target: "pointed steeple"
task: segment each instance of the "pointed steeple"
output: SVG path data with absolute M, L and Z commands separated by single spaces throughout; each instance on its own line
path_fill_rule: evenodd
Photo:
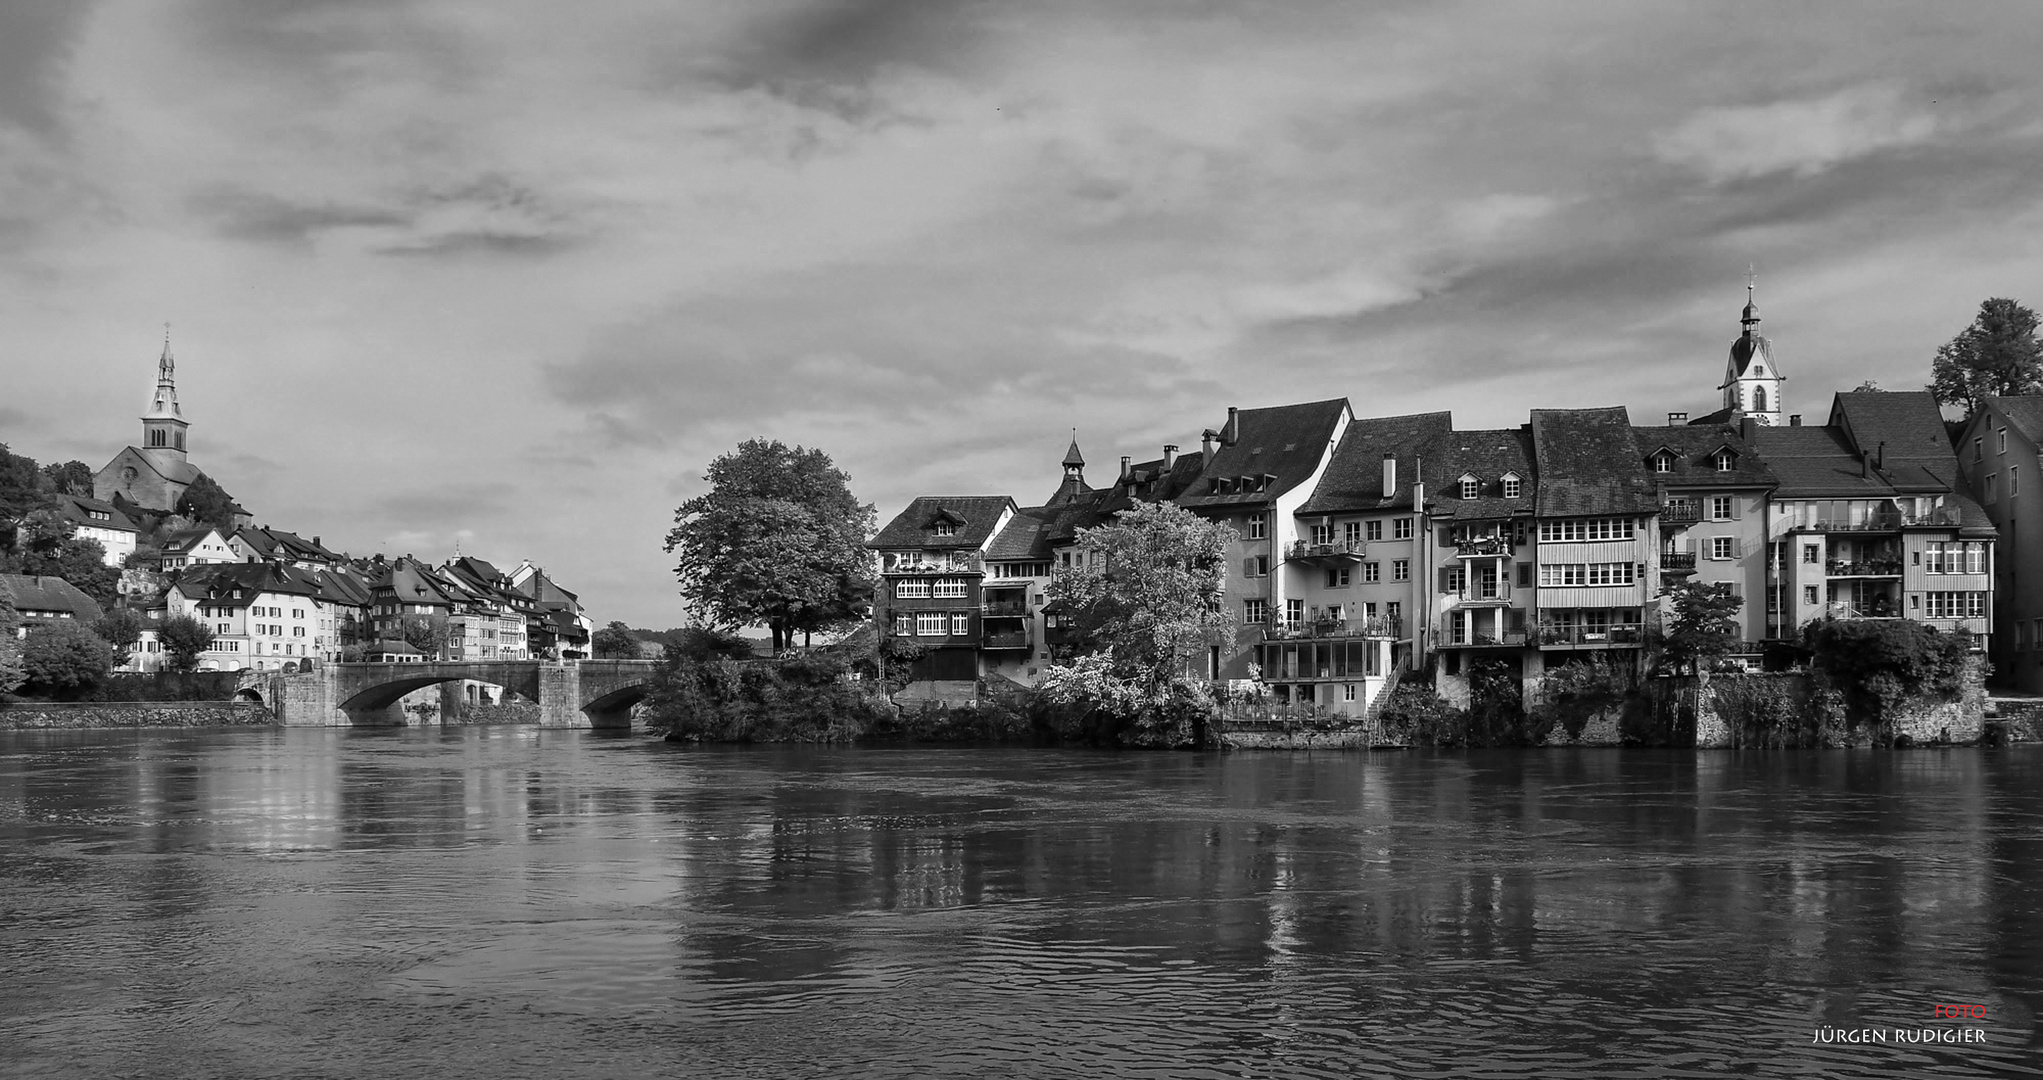
M 1062 461 L 1064 479 L 1049 505 L 1057 505 L 1084 494 L 1090 490 L 1085 483 L 1083 475 L 1084 459 L 1077 442 L 1075 427 L 1071 441 Z
M 1770 341 L 1760 332 L 1761 319 L 1755 296 L 1755 275 L 1748 269 L 1748 298 L 1741 315 L 1742 332 L 1730 348 L 1724 380 L 1720 386 L 1724 406 L 1735 416 L 1750 416 L 1765 425 L 1779 424 L 1784 409 L 1781 384 L 1786 380 L 1775 364 Z
M 144 425 L 142 448 L 148 452 L 170 456 L 180 461 L 187 458 L 187 431 L 189 424 L 183 417 L 176 393 L 174 376 L 175 363 L 169 340 L 169 327 L 166 323 L 163 349 L 159 358 L 157 384 L 148 412 L 141 418 Z

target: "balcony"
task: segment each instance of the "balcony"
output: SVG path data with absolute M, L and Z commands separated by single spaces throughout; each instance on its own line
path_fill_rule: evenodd
M 999 601 L 982 604 L 982 614 L 991 617 L 1026 617 L 1029 613 L 1025 602 L 1017 601 Z
M 1471 649 L 1490 648 L 1518 648 L 1527 644 L 1528 632 L 1522 629 L 1509 629 L 1494 633 L 1479 632 L 1472 634 L 1460 634 L 1451 627 L 1449 639 L 1439 642 L 1441 648 Z
M 1824 566 L 1828 577 L 1898 577 L 1902 575 L 1902 562 L 1897 559 L 1876 559 L 1865 561 L 1828 560 Z
M 1455 553 L 1457 558 L 1467 559 L 1508 557 L 1513 553 L 1514 545 L 1508 538 L 1497 536 L 1486 536 L 1462 540 L 1455 543 Z
M 1346 564 L 1360 561 L 1366 552 L 1366 542 L 1359 540 L 1348 540 L 1320 543 L 1299 540 L 1294 542 L 1285 549 L 1286 560 L 1319 563 Z
M 1663 551 L 1660 556 L 1661 569 L 1663 573 L 1685 574 L 1694 572 L 1697 568 L 1697 555 L 1693 552 L 1667 552 Z
M 1671 501 L 1661 505 L 1659 516 L 1662 526 L 1685 526 L 1698 522 L 1702 517 L 1700 504 L 1692 501 Z
M 1536 636 L 1540 648 L 1635 648 L 1641 645 L 1643 638 L 1643 626 L 1637 623 L 1614 623 L 1601 625 L 1571 625 L 1541 624 Z
M 1361 617 L 1363 618 L 1306 620 L 1295 623 L 1273 622 L 1262 625 L 1263 637 L 1265 641 L 1363 637 L 1396 639 L 1402 636 L 1401 619 Z
M 987 631 L 982 636 L 981 647 L 987 650 L 1028 650 L 1031 644 L 1026 630 L 1020 631 Z
M 1894 509 L 1869 514 L 1859 520 L 1818 518 L 1812 521 L 1796 521 L 1787 526 L 1789 530 L 1817 532 L 1891 532 L 1910 527 L 1957 527 L 1963 523 L 1956 507 L 1939 507 L 1922 514 L 1906 513 Z
M 1456 609 L 1506 607 L 1512 604 L 1512 587 L 1504 582 L 1489 585 L 1479 584 L 1459 589 L 1444 590 L 1442 595 L 1457 598 L 1452 606 Z
M 884 556 L 882 570 L 884 575 L 937 575 L 967 573 L 978 574 L 983 573 L 983 562 L 980 555 L 975 553 L 955 553 L 946 558 L 926 561 L 904 557 L 899 553 L 890 553 Z

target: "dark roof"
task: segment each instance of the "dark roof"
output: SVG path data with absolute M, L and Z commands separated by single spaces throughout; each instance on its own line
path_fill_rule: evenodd
M 1204 463 L 1199 481 L 1176 499 L 1179 504 L 1193 509 L 1264 505 L 1309 479 L 1333 448 L 1334 437 L 1350 407 L 1344 398 L 1268 408 L 1238 410 L 1230 424 L 1236 438 L 1216 449 L 1211 461 Z
M 141 531 L 125 514 L 111 503 L 91 498 L 67 494 L 58 496 L 57 510 L 65 519 L 82 526 L 136 532 Z M 96 520 L 91 517 L 95 513 L 108 515 L 109 520 Z
M 322 584 L 318 573 L 293 566 L 271 562 L 245 562 L 202 564 L 189 568 L 182 573 L 175 587 L 189 597 L 202 598 L 227 606 L 244 606 L 261 593 L 265 593 L 319 597 L 322 591 Z M 244 594 L 238 600 L 232 595 L 237 588 Z
M 1690 425 L 1704 426 L 1719 425 L 1736 422 L 1740 410 L 1728 406 L 1712 412 L 1702 415 L 1688 421 Z
M 1532 433 L 1524 427 L 1509 429 L 1481 429 L 1446 433 L 1434 440 L 1425 457 L 1427 511 L 1431 516 L 1467 520 L 1492 520 L 1533 513 L 1538 500 Z M 1520 497 L 1504 498 L 1501 483 L 1507 473 L 1520 480 Z M 1460 479 L 1470 475 L 1478 482 L 1476 498 L 1461 499 Z
M 1003 512 L 1015 506 L 1011 497 L 1000 495 L 926 496 L 915 499 L 882 529 L 866 546 L 877 549 L 902 548 L 977 550 L 990 538 Z M 957 529 L 953 535 L 936 536 L 930 528 L 939 519 L 956 521 Z
M 0 574 L 0 593 L 5 595 L 14 609 L 24 615 L 43 612 L 71 612 L 74 619 L 97 620 L 103 613 L 100 605 L 88 595 L 60 576 Z
M 2032 443 L 2043 444 L 2043 394 L 2033 395 L 1990 396 L 1985 399 L 1987 403 L 1998 408 L 2019 431 Z
M 234 536 L 266 558 L 284 558 L 311 562 L 334 563 L 340 561 L 340 556 L 324 547 L 317 538 L 309 540 L 293 533 L 268 527 L 244 526 Z
M 1042 561 L 1051 558 L 1049 536 L 1052 523 L 1047 508 L 1032 508 L 1017 512 L 988 546 L 984 557 L 989 561 Z
M 164 537 L 161 547 L 165 553 L 183 553 L 194 547 L 209 534 L 219 533 L 221 531 L 209 526 L 200 527 L 176 531 Z M 226 535 L 222 534 L 223 541 Z
M 1756 447 L 1745 442 L 1738 425 L 1722 424 L 1715 425 L 1643 426 L 1632 429 L 1638 458 L 1654 484 L 1671 488 L 1698 487 L 1771 487 L 1776 480 Z M 1726 472 L 1716 469 L 1715 456 L 1720 449 L 1730 449 L 1734 455 L 1734 467 Z M 1672 455 L 1670 470 L 1666 472 L 1653 471 L 1652 460 L 1664 451 Z
M 1957 461 L 1942 414 L 1931 392 L 1925 391 L 1858 391 L 1836 394 L 1830 424 L 1845 428 L 1857 449 L 1881 455 L 1897 486 L 1909 491 L 1932 487 L 1949 490 L 1957 483 Z
M 1300 515 L 1407 508 L 1411 506 L 1412 484 L 1422 479 L 1418 474 L 1418 460 L 1428 454 L 1435 440 L 1452 435 L 1451 412 L 1437 412 L 1390 417 L 1358 418 L 1349 424 L 1316 488 L 1299 510 Z M 1397 462 L 1396 490 L 1387 495 L 1382 489 L 1383 455 L 1395 454 Z M 1427 458 L 1427 467 L 1436 478 L 1440 475 Z
M 1878 473 L 1863 469 L 1860 458 L 1841 429 L 1826 426 L 1776 427 L 1760 427 L 1756 434 L 1758 450 L 1778 483 L 1774 493 L 1778 498 L 1889 498 L 1895 494 L 1893 487 Z
M 1621 407 L 1580 409 L 1534 409 L 1530 416 L 1538 478 L 1537 513 L 1543 517 L 1646 513 L 1655 512 L 1658 502 L 1634 441 L 1627 411 Z
M 334 604 L 359 607 L 369 605 L 373 595 L 368 583 L 349 567 L 316 570 L 315 575 L 319 588 L 317 598 Z
M 1083 466 L 1085 462 L 1074 435 L 1067 452 L 1062 461 L 1064 466 Z
M 124 450 L 131 451 L 154 471 L 167 480 L 188 486 L 194 482 L 202 472 L 188 461 L 168 456 L 168 450 L 162 458 L 141 448 L 129 446 Z

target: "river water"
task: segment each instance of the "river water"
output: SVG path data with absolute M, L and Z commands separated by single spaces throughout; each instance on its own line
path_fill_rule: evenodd
M 2043 748 L 1753 754 L 1593 750 L 1478 753 L 1143 754 L 1005 749 L 687 748 L 585 732 L 475 726 L 471 729 L 0 732 L 0 1074 L 57 1077 L 1313 1077 L 2043 1076 Z M 1926 1027 L 1984 1041 L 1926 1046 L 1892 1040 Z M 1887 1043 L 1813 1042 L 1824 1031 L 1886 1033 Z

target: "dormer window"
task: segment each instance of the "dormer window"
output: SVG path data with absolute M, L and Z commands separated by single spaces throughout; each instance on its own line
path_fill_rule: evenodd
M 1673 456 L 1663 451 L 1655 455 L 1652 460 L 1653 471 L 1657 473 L 1667 473 L 1672 471 Z
M 933 535 L 940 537 L 948 537 L 956 535 L 957 527 L 955 523 L 948 521 L 937 521 L 932 528 Z
M 1472 475 L 1464 474 L 1459 480 L 1459 497 L 1463 499 L 1473 499 L 1477 497 L 1479 492 L 1479 479 Z
M 1725 472 L 1733 471 L 1735 467 L 1735 455 L 1728 450 L 1720 450 L 1715 456 L 1714 462 L 1716 471 Z
M 1522 487 L 1520 478 L 1516 474 L 1507 473 L 1501 478 L 1502 496 L 1507 499 L 1515 499 L 1521 497 Z

